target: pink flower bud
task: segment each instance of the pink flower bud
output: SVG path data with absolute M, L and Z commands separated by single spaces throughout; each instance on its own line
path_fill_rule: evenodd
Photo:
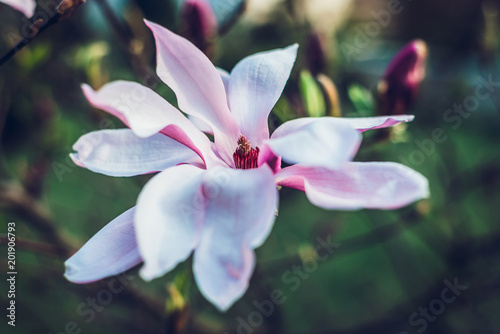
M 385 115 L 402 114 L 406 112 L 414 102 L 418 94 L 419 87 L 421 82 L 425 76 L 425 66 L 427 55 L 427 45 L 421 40 L 415 40 L 399 51 L 388 66 L 377 88 L 379 97 L 378 106 L 378 113 Z
M 213 40 L 217 33 L 217 22 L 216 17 L 208 0 L 186 0 L 183 5 L 181 15 L 181 30 L 184 36 L 207 55 L 211 54 L 212 44 Z
M 307 65 L 309 70 L 314 77 L 319 74 L 325 72 L 326 64 L 327 63 L 325 41 L 323 35 L 317 32 L 312 32 L 307 36 L 306 55 Z

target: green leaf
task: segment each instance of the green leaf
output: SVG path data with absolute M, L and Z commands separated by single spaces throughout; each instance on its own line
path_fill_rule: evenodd
M 49 59 L 52 52 L 52 45 L 45 43 L 41 43 L 35 45 L 30 48 L 26 48 L 23 52 L 19 54 L 18 61 L 21 66 L 28 72 L 32 70 L 38 66 L 42 65 Z
M 320 87 L 315 80 L 309 71 L 303 70 L 300 75 L 300 90 L 304 103 L 307 114 L 312 117 L 323 117 L 326 113 L 326 107 L 324 97 Z
M 348 95 L 356 110 L 359 114 L 369 116 L 373 115 L 374 105 L 374 100 L 372 95 L 368 89 L 356 84 L 352 84 L 348 89 Z
M 293 108 L 288 101 L 284 98 L 280 98 L 276 104 L 273 109 L 273 115 L 277 117 L 281 123 L 284 123 L 297 117 L 297 116 Z

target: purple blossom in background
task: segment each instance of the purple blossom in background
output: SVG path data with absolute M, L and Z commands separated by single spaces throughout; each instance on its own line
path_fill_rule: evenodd
M 391 61 L 378 85 L 379 102 L 378 109 L 379 114 L 387 114 L 392 115 L 405 113 L 412 106 L 416 99 L 419 91 L 420 84 L 425 77 L 425 69 L 427 54 L 427 45 L 421 40 L 415 40 L 401 49 Z
M 196 47 L 204 52 L 208 56 L 210 56 L 212 45 L 211 45 L 217 34 L 218 24 L 214 13 L 208 0 L 186 0 L 183 4 L 181 12 L 181 29 L 183 36 L 192 42 Z

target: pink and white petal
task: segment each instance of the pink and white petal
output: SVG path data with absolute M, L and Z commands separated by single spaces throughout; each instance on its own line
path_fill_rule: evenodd
M 141 138 L 137 136 L 129 129 L 119 129 L 115 130 L 104 130 L 91 132 L 80 137 L 73 147 L 76 152 L 69 155 L 77 165 L 85 167 L 94 172 L 117 177 L 138 175 L 161 171 L 173 166 L 183 163 L 188 163 L 202 166 L 203 162 L 199 156 L 189 148 L 172 139 L 161 134 L 156 134 L 147 138 Z
M 194 116 L 190 115 L 188 115 L 189 120 L 201 131 L 208 134 L 213 135 L 214 135 L 214 132 L 212 128 L 206 123 L 200 119 Z M 216 68 L 220 75 L 223 82 L 227 98 L 227 102 L 229 107 L 229 89 L 230 75 L 226 70 L 216 67 Z
M 265 164 L 266 164 L 270 167 L 273 172 L 273 173 L 277 173 L 281 168 L 281 157 L 278 156 L 274 154 L 267 144 L 265 144 L 260 147 L 260 151 L 258 157 L 258 166 L 260 167 Z
M 276 156 L 280 156 L 285 162 L 292 164 L 299 163 L 306 166 L 319 167 L 323 167 L 333 169 L 341 169 L 347 162 L 352 160 L 358 149 L 361 142 L 361 137 L 360 133 L 349 125 L 334 118 L 327 117 L 323 118 L 314 118 L 305 122 L 301 119 L 294 120 L 287 122 L 281 126 L 272 134 L 271 139 L 265 142 Z
M 225 311 L 246 292 L 255 264 L 255 257 L 253 249 L 261 245 L 269 234 L 272 228 L 278 203 L 278 191 L 274 182 L 273 173 L 266 165 L 257 169 L 241 170 L 222 168 L 214 168 L 207 171 L 203 183 L 203 190 L 206 201 L 206 209 L 205 224 L 201 240 L 195 252 L 193 266 L 195 278 L 202 294 L 221 311 Z
M 229 108 L 230 107 L 229 102 L 229 90 L 230 80 L 230 76 L 229 72 L 221 68 L 217 67 L 216 68 L 220 75 L 223 82 L 227 98 L 228 104 Z
M 104 86 L 98 91 L 94 91 L 89 85 L 82 85 L 82 89 L 87 99 L 92 106 L 110 113 L 124 122 L 137 136 L 145 138 L 160 132 L 176 140 L 190 148 L 205 160 L 211 151 L 210 142 L 206 136 L 202 133 L 179 111 L 154 91 L 146 87 L 134 82 L 122 81 L 115 81 Z
M 135 220 L 136 235 L 140 253 L 144 261 L 144 265 L 141 269 L 140 274 L 142 278 L 148 281 L 161 276 L 173 269 L 177 264 L 187 259 L 200 240 L 203 221 L 205 204 L 201 186 L 204 170 L 188 165 L 179 165 L 168 169 L 152 178 L 143 189 L 138 198 Z
M 429 187 L 427 179 L 419 173 L 401 164 L 390 162 L 351 162 L 343 170 L 334 171 L 323 168 L 314 168 L 295 165 L 282 169 L 276 176 L 277 184 L 305 191 L 308 198 L 314 205 L 326 209 L 354 210 L 363 208 L 380 209 L 394 209 L 399 208 L 421 199 L 429 196 Z
M 202 132 L 205 133 L 212 135 L 214 135 L 214 133 L 211 127 L 206 123 L 200 119 L 194 116 L 188 115 L 189 120 Z
M 354 128 L 362 132 L 369 130 L 390 127 L 403 122 L 408 122 L 413 121 L 415 115 L 395 115 L 391 116 L 364 117 L 349 117 L 339 118 L 344 122 L 350 124 Z
M 414 119 L 414 115 L 396 115 L 392 116 L 362 117 L 328 117 L 314 118 L 310 117 L 300 118 L 284 123 L 275 131 L 271 137 L 276 136 L 281 136 L 295 131 L 299 128 L 317 121 L 321 119 L 326 120 L 333 120 L 339 123 L 344 123 L 361 132 L 374 129 L 389 127 L 404 122 L 409 122 Z
M 268 119 L 269 114 L 281 95 L 289 77 L 297 55 L 298 45 L 296 44 L 289 47 L 282 49 L 259 53 L 245 58 L 237 64 L 231 73 L 229 87 L 229 98 L 231 110 L 239 127 L 241 132 L 250 142 L 254 146 L 261 146 L 262 142 L 269 138 Z
M 137 246 L 133 222 L 135 207 L 128 210 L 110 222 L 95 235 L 77 252 L 65 262 L 66 271 L 64 276 L 70 281 L 76 283 L 88 283 L 119 274 L 133 267 L 142 262 Z
M 214 131 L 216 144 L 226 161 L 230 163 L 232 159 L 232 155 L 237 145 L 239 130 L 229 110 L 224 85 L 219 73 L 207 57 L 188 40 L 155 23 L 145 20 L 146 25 L 152 30 L 156 42 L 157 52 L 157 74 L 176 94 L 180 109 L 186 113 L 200 119 L 209 125 Z
M 1 3 L 4 3 L 21 12 L 27 17 L 30 18 L 34 15 L 36 7 L 36 2 L 33 0 L 0 0 Z

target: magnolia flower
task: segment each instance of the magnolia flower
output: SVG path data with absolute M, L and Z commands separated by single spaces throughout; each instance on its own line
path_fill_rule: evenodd
M 23 13 L 23 14 L 29 18 L 33 16 L 35 11 L 36 6 L 36 2 L 33 0 L 0 0 L 0 2 L 2 2 Z
M 278 204 L 278 185 L 288 186 L 304 191 L 312 203 L 325 209 L 398 208 L 428 195 L 428 186 L 425 177 L 402 165 L 388 162 L 351 162 L 361 142 L 361 131 L 394 125 L 399 122 L 412 120 L 412 116 L 361 118 L 303 118 L 284 123 L 269 137 L 268 116 L 283 90 L 296 58 L 298 46 L 255 54 L 240 61 L 230 74 L 214 67 L 205 55 L 185 39 L 154 23 L 146 21 L 156 40 L 158 76 L 176 93 L 179 109 L 191 116 L 191 120 L 150 89 L 133 82 L 119 81 L 108 84 L 96 91 L 84 84 L 84 94 L 92 105 L 113 114 L 124 122 L 130 129 L 96 131 L 82 136 L 74 146 L 76 153 L 70 155 L 75 163 L 92 171 L 112 176 L 128 176 L 158 172 L 145 186 L 140 194 L 136 205 L 109 223 L 66 262 L 66 278 L 77 283 L 87 283 L 120 273 L 144 261 L 140 274 L 144 280 L 152 280 L 170 271 L 194 252 L 193 265 L 194 277 L 202 294 L 220 310 L 226 310 L 245 293 L 255 266 L 254 250 L 264 242 L 272 229 Z M 213 143 L 195 124 L 200 124 L 213 135 Z M 281 159 L 292 165 L 281 169 Z

